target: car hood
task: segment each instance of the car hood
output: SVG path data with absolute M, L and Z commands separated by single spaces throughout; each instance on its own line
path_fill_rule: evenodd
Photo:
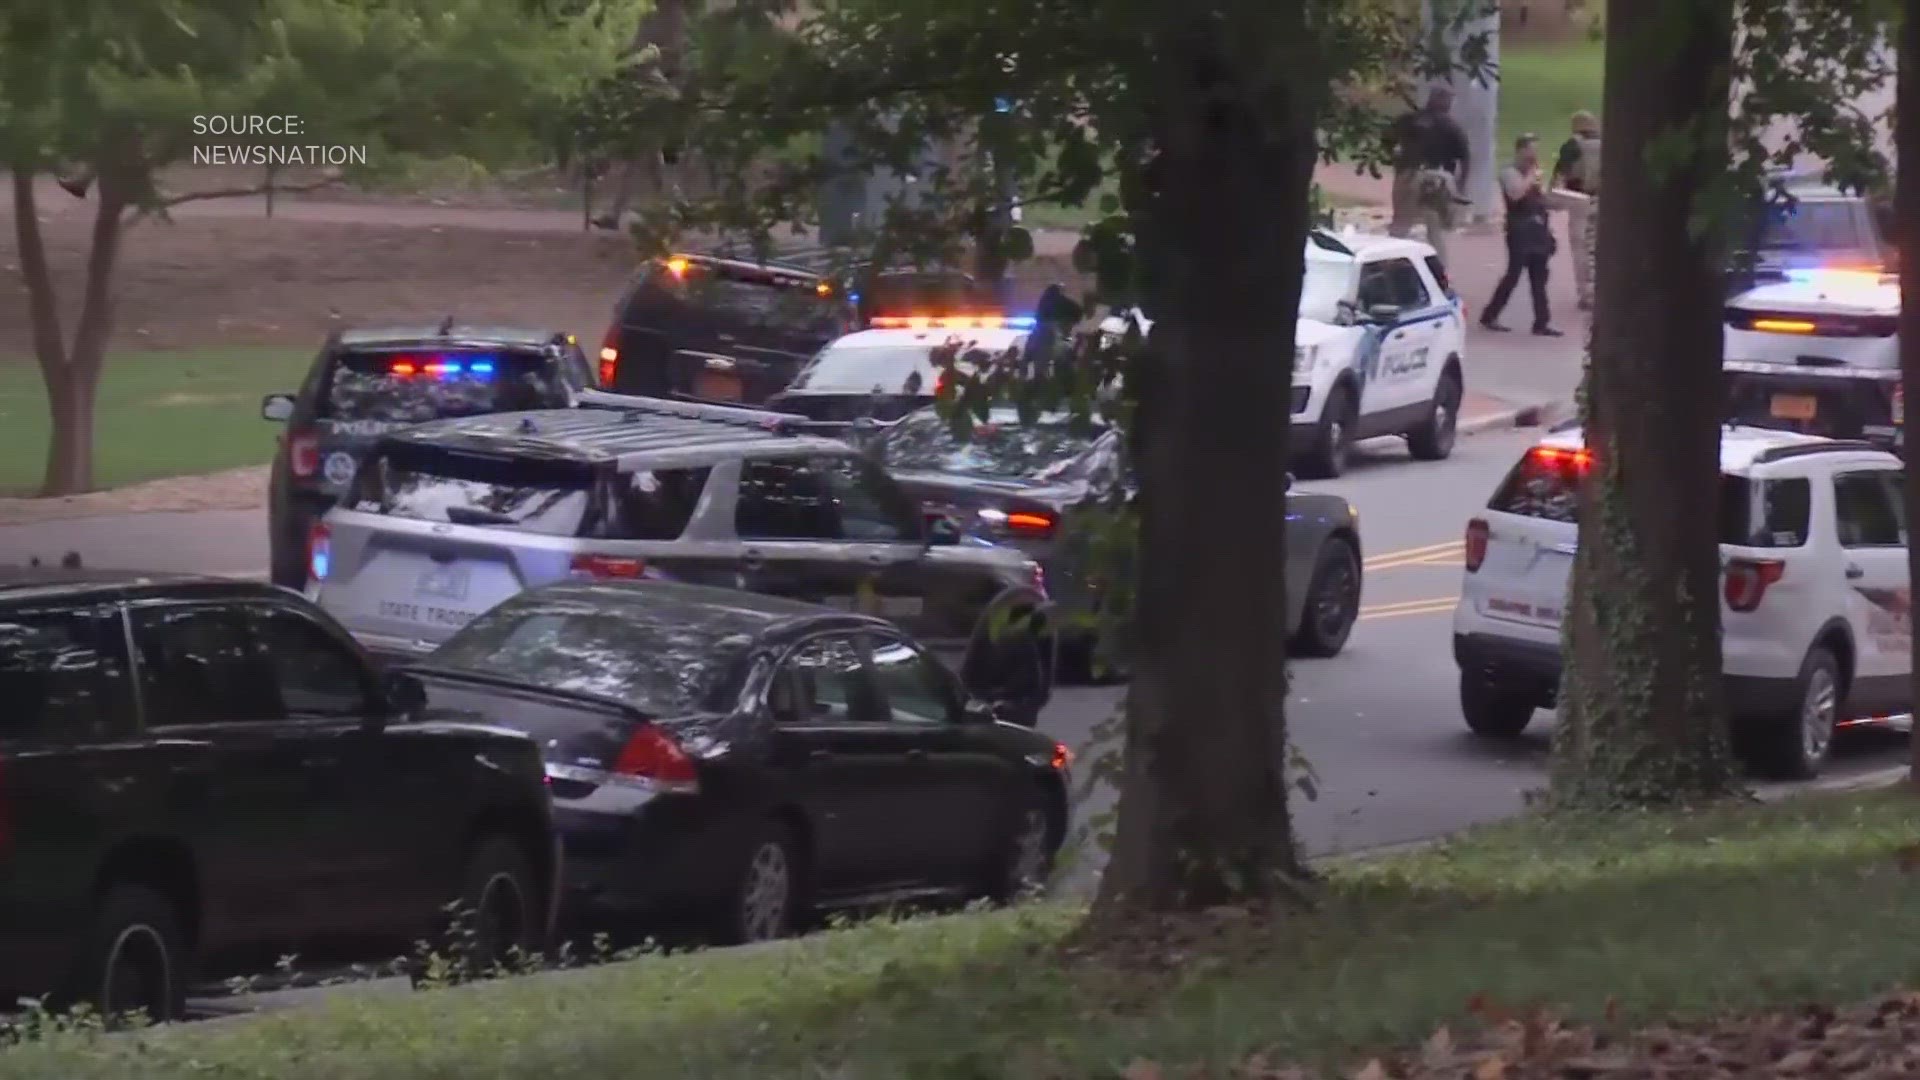
M 899 471 L 892 474 L 897 481 L 911 493 L 917 495 L 948 495 L 975 494 L 986 496 L 1017 497 L 1024 500 L 1039 501 L 1060 508 L 1079 502 L 1088 494 L 1088 486 L 1083 482 L 1061 483 L 1029 478 L 989 478 L 972 475 L 931 471 Z
M 1296 347 L 1312 347 L 1351 333 L 1352 327 L 1313 318 L 1301 317 L 1296 323 Z M 1126 320 L 1120 316 L 1108 316 L 1099 326 L 1103 332 L 1118 335 L 1126 331 Z M 1151 331 L 1152 321 L 1143 315 L 1135 313 L 1131 316 L 1140 327 L 1143 334 Z

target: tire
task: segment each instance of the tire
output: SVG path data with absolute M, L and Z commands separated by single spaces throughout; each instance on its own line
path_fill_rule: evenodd
M 1353 422 L 1357 411 L 1351 389 L 1345 385 L 1338 385 L 1331 391 L 1322 411 L 1321 421 L 1316 429 L 1312 444 L 1302 456 L 1300 473 L 1306 479 L 1330 479 L 1339 477 L 1345 470 L 1353 438 Z
M 714 930 L 718 945 L 737 945 L 777 940 L 791 936 L 802 922 L 802 872 L 804 864 L 799 846 L 788 827 L 771 821 L 743 850 Z
M 1293 650 L 1297 655 L 1326 658 L 1338 655 L 1349 638 L 1358 615 L 1361 584 L 1361 563 L 1353 544 L 1344 539 L 1332 538 L 1321 545 L 1293 643 Z
M 1482 676 L 1462 672 L 1460 683 L 1460 702 L 1462 714 L 1469 729 L 1476 735 L 1487 739 L 1510 740 L 1518 737 L 1528 726 L 1536 707 L 1534 699 L 1513 688 L 1502 686 Z
M 1827 647 L 1816 645 L 1804 659 L 1796 681 L 1797 701 L 1793 708 L 1752 720 L 1749 732 L 1750 768 L 1768 778 L 1787 780 L 1811 779 L 1821 771 L 1830 753 L 1844 701 L 1844 677 L 1838 660 Z
M 145 886 L 127 883 L 110 886 L 102 897 L 90 930 L 71 998 L 86 1003 L 108 1019 L 137 1012 L 156 1024 L 183 1018 L 190 955 L 181 927 L 182 915 L 171 901 Z
M 1463 394 L 1460 376 L 1449 369 L 1442 376 L 1437 386 L 1425 420 L 1421 426 L 1407 435 L 1407 443 L 1411 456 L 1418 460 L 1429 461 L 1444 460 L 1450 456 L 1457 440 L 1458 416 Z
M 1049 882 L 1065 832 L 1065 823 L 1055 802 L 1045 790 L 1035 785 L 1020 803 L 995 858 L 986 883 L 976 894 L 997 904 L 1008 904 L 1042 893 Z
M 512 960 L 515 950 L 528 951 L 538 946 L 542 906 L 531 865 L 520 842 L 497 836 L 484 839 L 470 853 L 462 883 L 454 953 L 478 973 L 484 973 Z

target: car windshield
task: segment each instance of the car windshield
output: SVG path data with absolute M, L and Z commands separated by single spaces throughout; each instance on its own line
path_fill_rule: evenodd
M 877 391 L 881 393 L 934 396 L 940 373 L 932 359 L 933 345 L 835 345 L 823 350 L 791 383 L 793 389 L 861 393 Z M 971 368 L 985 361 L 989 355 L 979 350 L 971 350 L 956 362 Z
M 1353 261 L 1350 257 L 1334 255 L 1313 249 L 1306 258 L 1299 312 L 1301 317 L 1331 322 L 1337 314 L 1339 301 L 1349 298 L 1349 287 L 1352 276 Z
M 883 463 L 889 470 L 937 472 L 998 478 L 1030 477 L 1035 479 L 1065 482 L 1083 478 L 1090 468 L 1091 452 L 1107 429 L 1097 425 L 1062 418 L 1024 425 L 1015 420 L 976 423 L 970 438 L 957 437 L 948 421 L 934 414 L 921 414 L 907 419 L 888 433 L 882 448 Z
M 410 424 L 460 416 L 563 407 L 568 404 L 568 391 L 556 363 L 537 353 L 464 351 L 411 353 L 385 350 L 345 353 L 337 358 L 318 406 L 320 421 L 365 421 Z
M 1790 206 L 1778 205 L 1768 208 L 1758 243 L 1760 250 L 1772 252 L 1795 251 L 1852 251 L 1868 249 L 1873 245 L 1862 229 L 1863 214 L 1859 213 L 1857 201 L 1844 199 L 1808 199 Z
M 387 446 L 359 474 L 347 505 L 358 512 L 453 524 L 506 527 L 553 537 L 590 535 L 598 517 L 600 484 L 594 470 L 583 463 L 451 453 L 429 446 L 401 445 Z
M 524 593 L 473 620 L 431 654 L 429 663 L 620 701 L 655 716 L 668 717 L 706 710 L 753 639 L 746 633 L 759 622 L 730 611 L 618 586 L 587 586 L 552 592 Z

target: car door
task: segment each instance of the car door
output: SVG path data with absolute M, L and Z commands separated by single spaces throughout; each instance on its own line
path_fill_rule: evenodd
M 1365 419 L 1393 406 L 1394 398 L 1388 372 L 1398 367 L 1407 348 L 1406 336 L 1399 332 L 1398 319 L 1384 322 L 1372 320 L 1372 313 L 1382 307 L 1399 308 L 1400 303 L 1386 260 L 1372 260 L 1361 265 L 1356 296 L 1366 335 L 1356 347 L 1359 351 L 1355 358 L 1355 372 L 1360 384 L 1360 409 L 1364 431 Z
M 751 591 L 853 610 L 869 604 L 863 597 L 871 593 L 871 580 L 879 569 L 840 539 L 841 530 L 822 462 L 811 457 L 750 458 L 740 463 L 733 525 L 741 544 L 737 581 Z
M 899 884 L 904 878 L 901 850 L 913 842 L 912 823 L 903 816 L 914 804 L 911 781 L 921 768 L 912 756 L 912 739 L 886 722 L 886 713 L 863 645 L 852 631 L 813 635 L 784 654 L 767 693 L 767 708 L 773 722 L 772 744 L 775 766 L 787 777 L 811 825 L 816 885 L 825 898 L 862 894 Z
M 996 593 L 1002 585 L 984 576 L 978 563 L 943 556 L 931 548 L 925 535 L 929 526 L 915 501 L 879 465 L 864 457 L 849 456 L 822 463 L 840 534 L 849 550 L 869 572 L 859 610 L 886 619 L 920 639 L 961 640 L 971 633 L 981 613 L 981 596 Z
M 1865 466 L 1838 470 L 1831 479 L 1836 530 L 1842 552 L 1842 565 L 1835 571 L 1843 576 L 1847 615 L 1856 645 L 1855 672 L 1849 695 L 1849 707 L 1860 713 L 1877 714 L 1906 699 L 1912 626 L 1905 532 L 1900 513 L 1899 469 Z
M 913 822 L 916 839 L 907 852 L 915 875 L 945 887 L 974 883 L 995 852 L 1007 799 L 1013 788 L 1012 763 L 996 750 L 984 725 L 962 722 L 964 700 L 956 679 L 923 649 L 899 635 L 876 632 L 868 635 L 874 674 L 888 709 L 887 722 L 907 739 L 913 759 L 914 786 L 907 820 Z
M 437 774 L 451 762 L 420 740 L 394 738 L 387 732 L 375 676 L 361 653 L 336 626 L 321 621 L 305 608 L 283 601 L 249 605 L 248 614 L 267 659 L 285 714 L 283 738 L 305 741 L 310 757 L 339 770 L 338 783 L 327 785 L 328 813 L 348 832 L 328 839 L 339 855 L 311 897 L 336 935 L 379 935 L 427 926 L 437 906 L 451 897 L 449 863 L 457 857 L 446 841 L 459 833 L 445 808 L 459 778 Z
M 288 723 L 269 659 L 244 608 L 231 603 L 162 601 L 137 604 L 130 611 L 137 655 L 138 685 L 147 737 L 176 760 L 165 801 L 169 831 L 201 837 L 203 894 L 207 897 L 207 917 L 233 929 L 238 940 L 296 949 L 334 919 L 321 898 L 332 895 L 337 867 L 364 823 L 351 814 L 346 758 L 327 738 L 317 738 L 300 723 Z
M 1387 332 L 1387 342 L 1375 382 L 1379 391 L 1377 401 L 1382 411 L 1404 409 L 1424 405 L 1432 395 L 1431 382 L 1445 356 L 1436 354 L 1441 332 L 1451 311 L 1444 298 L 1436 296 L 1412 259 L 1403 257 L 1383 260 L 1381 264 L 1392 300 L 1401 316 Z

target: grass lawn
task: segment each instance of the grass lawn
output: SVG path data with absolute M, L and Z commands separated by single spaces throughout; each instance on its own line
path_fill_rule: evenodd
M 689 954 L 394 998 L 334 1002 L 314 1012 L 113 1037 L 65 1034 L 0 1053 L 0 1079 L 246 1077 L 323 1080 L 516 1077 L 569 1080 L 625 1075 L 710 1080 L 832 1076 L 838 1080 L 984 1080 L 989 1077 L 1107 1080 L 1137 1058 L 1166 1064 L 1168 1077 L 1195 1063 L 1220 1069 L 1258 1054 L 1271 1061 L 1352 1067 L 1381 1050 L 1418 1045 L 1440 1024 L 1467 1035 L 1469 1002 L 1554 1008 L 1570 1021 L 1624 1024 L 1651 1017 L 1694 1018 L 1772 1005 L 1864 999 L 1920 974 L 1920 914 L 1911 867 L 1920 831 L 1913 794 L 1901 790 L 1680 815 L 1645 814 L 1524 820 L 1490 827 L 1428 852 L 1334 866 L 1312 914 L 1227 912 L 1103 957 L 1061 949 L 1079 913 L 1060 904 L 857 927 L 761 950 Z
M 1604 42 L 1583 36 L 1567 41 L 1517 43 L 1503 48 L 1500 60 L 1501 79 L 1496 152 L 1503 161 L 1510 155 L 1515 138 L 1529 131 L 1542 139 L 1542 155 L 1550 159 L 1568 135 L 1570 115 L 1581 108 L 1600 115 L 1602 97 Z
M 264 393 L 296 390 L 314 349 L 230 349 L 122 351 L 109 356 L 99 390 L 96 420 L 96 485 L 105 488 L 160 477 L 207 472 L 265 462 L 272 457 L 277 427 L 260 419 L 259 402 Z M 29 358 L 0 359 L 0 494 L 31 494 L 38 488 L 44 467 L 50 421 L 39 367 Z

